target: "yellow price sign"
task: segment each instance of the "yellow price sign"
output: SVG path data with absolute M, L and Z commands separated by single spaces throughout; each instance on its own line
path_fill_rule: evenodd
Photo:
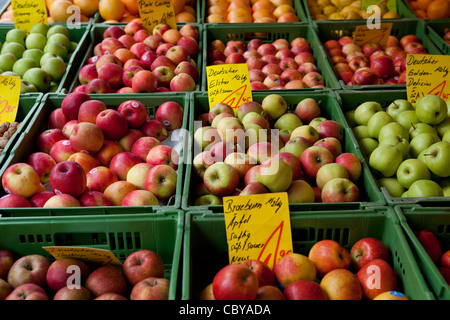
M 10 76 L 0 76 L 0 124 L 4 122 L 14 122 L 16 117 L 20 98 L 21 81 L 20 77 Z
M 269 193 L 246 196 L 239 196 L 225 197 L 223 200 L 224 205 L 226 230 L 230 265 L 250 259 L 264 261 L 272 270 L 280 258 L 293 251 L 288 198 L 287 193 Z
M 362 47 L 366 44 L 370 43 L 374 43 L 379 44 L 382 48 L 386 47 L 392 28 L 392 23 L 381 23 L 379 29 L 375 28 L 370 28 L 366 25 L 357 26 L 353 35 L 353 43 L 354 43 Z
M 407 97 L 409 102 L 414 105 L 417 100 L 424 96 L 429 94 L 439 96 L 446 101 L 450 101 L 450 77 L 449 73 L 450 69 L 450 56 L 446 55 L 414 54 L 408 54 L 406 70 L 407 74 Z
M 111 251 L 103 249 L 92 248 L 88 247 L 81 247 L 59 246 L 51 246 L 49 247 L 43 247 L 43 249 L 50 253 L 55 259 L 70 258 L 78 259 L 86 262 L 99 264 L 102 265 L 109 265 L 122 266 L 122 264 Z
M 172 29 L 177 29 L 176 20 L 172 2 L 171 0 L 139 0 L 139 11 L 142 24 L 148 31 L 152 31 L 155 26 L 159 24 L 165 23 L 169 25 Z
M 252 95 L 248 67 L 244 62 L 240 64 L 225 64 L 209 66 L 206 67 L 207 77 L 207 85 L 209 105 L 211 107 L 218 103 L 225 103 L 231 106 L 236 113 L 239 106 L 244 103 L 252 100 Z
M 25 1 L 21 0 L 12 0 L 11 3 L 13 11 L 13 16 L 14 20 L 15 28 L 24 30 L 28 34 L 32 26 L 38 23 L 43 23 L 48 24 L 47 13 L 47 8 L 45 0 L 29 0 Z

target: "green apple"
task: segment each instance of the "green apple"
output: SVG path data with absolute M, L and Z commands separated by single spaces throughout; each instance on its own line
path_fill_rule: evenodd
M 78 46 L 78 43 L 73 41 L 71 41 L 71 47 L 69 51 L 69 55 L 70 54 L 74 53 Z
M 288 189 L 292 182 L 292 170 L 290 166 L 284 161 L 280 158 L 270 158 L 261 163 L 259 168 L 256 172 L 256 180 L 262 184 L 271 192 L 283 192 Z
M 368 126 L 366 125 L 357 125 L 357 126 L 352 128 L 352 131 L 355 136 L 357 140 L 361 140 L 365 138 L 369 138 L 368 130 Z
M 431 133 L 436 135 L 437 136 L 438 134 L 436 129 L 432 126 L 428 124 L 421 122 L 419 122 L 411 127 L 409 131 L 410 140 L 421 133 Z
M 447 105 L 445 101 L 441 97 L 434 95 L 426 95 L 418 100 L 415 105 L 415 110 L 418 118 L 420 122 L 424 122 L 432 125 L 436 125 L 440 123 L 447 117 L 448 113 Z
M 395 175 L 397 170 L 399 166 L 403 160 L 403 156 L 400 150 L 396 147 L 392 145 L 386 144 L 388 145 L 380 145 L 374 149 L 369 158 L 369 163 L 370 167 L 380 174 L 383 177 L 391 177 Z
M 285 114 L 287 110 L 287 102 L 284 97 L 278 94 L 269 94 L 262 100 L 261 105 L 266 115 L 270 118 L 274 120 L 278 119 L 281 115 Z
M 38 49 L 43 50 L 47 42 L 47 38 L 43 35 L 40 33 L 30 33 L 27 37 L 25 43 L 26 50 L 27 49 Z
M 40 68 L 35 67 L 37 68 L 32 68 L 26 71 L 23 76 L 22 79 L 31 83 L 35 85 L 39 92 L 45 92 L 49 89 L 51 81 L 51 76 L 45 71 Z
M 410 153 L 411 157 L 416 158 L 417 158 L 420 153 L 435 143 L 440 141 L 440 139 L 438 136 L 431 133 L 421 133 L 413 138 L 410 142 Z
M 396 121 L 406 128 L 408 131 L 409 133 L 410 128 L 414 125 L 420 122 L 417 117 L 415 110 L 407 110 L 398 114 L 396 118 Z
M 279 130 L 284 129 L 290 130 L 292 131 L 296 128 L 302 125 L 303 125 L 303 123 L 299 117 L 294 113 L 286 113 L 282 115 L 275 121 L 274 128 Z
M 56 33 L 61 33 L 65 35 L 70 38 L 69 31 L 67 27 L 61 24 L 56 24 L 48 28 L 48 30 L 46 36 L 48 38 L 52 35 Z
M 6 34 L 5 38 L 5 42 L 10 43 L 12 42 L 21 44 L 23 47 L 25 44 L 25 40 L 27 36 L 26 32 L 24 30 L 20 29 L 10 29 Z
M 0 54 L 8 53 L 12 53 L 16 58 L 16 59 L 20 59 L 22 57 L 24 50 L 25 52 L 25 47 L 19 43 L 13 42 L 7 42 L 3 44 Z
M 293 154 L 300 158 L 301 154 L 309 147 L 312 145 L 306 138 L 302 137 L 294 137 L 287 141 L 285 145 L 280 151 L 281 152 L 288 152 Z
M 394 120 L 387 112 L 383 111 L 377 111 L 368 121 L 367 126 L 368 136 L 374 138 L 378 138 L 379 130 L 387 124 L 394 121 Z
M 443 135 L 444 137 L 445 132 L 450 131 L 450 117 L 446 117 L 444 120 L 435 127 L 438 135 L 442 140 Z
M 23 94 L 29 93 L 32 92 L 38 92 L 36 86 L 31 83 L 27 81 L 21 80 L 21 88 L 20 93 Z
M 385 188 L 388 192 L 391 197 L 401 197 L 402 195 L 405 191 L 404 187 L 402 186 L 396 178 L 392 177 L 387 177 L 385 178 L 381 178 L 377 180 L 378 183 L 380 188 Z
M 19 77 L 17 74 L 11 71 L 5 71 L 1 73 L 1 75 L 6 76 L 12 76 Z
M 50 84 L 49 89 L 46 91 L 51 92 L 55 92 L 57 91 L 59 87 L 59 83 L 52 81 Z
M 442 138 L 442 141 L 449 142 L 450 144 L 450 130 L 447 130 L 444 134 Z
M 442 141 L 441 142 L 437 142 L 433 144 L 433 145 L 426 149 L 426 153 L 424 154 L 425 162 L 430 171 L 434 174 L 440 177 L 444 178 L 450 176 L 450 167 L 449 163 L 450 155 L 450 143 Z
M 356 122 L 360 125 L 366 125 L 372 115 L 373 116 L 376 112 L 380 111 L 384 111 L 383 110 L 381 106 L 378 102 L 371 101 L 367 101 L 359 105 L 358 106 L 355 110 L 354 118 Z
M 40 61 L 43 55 L 43 51 L 39 49 L 29 49 L 25 50 L 22 56 L 22 58 L 30 58 L 35 60 L 38 64 L 40 67 Z
M 28 70 L 32 68 L 39 67 L 39 65 L 34 59 L 28 58 L 21 58 L 17 60 L 13 67 L 13 70 L 11 70 L 20 76 L 18 77 L 22 77 L 24 73 Z
M 54 42 L 48 42 L 45 46 L 43 50 L 44 53 L 53 53 L 60 56 L 64 61 L 67 61 L 68 53 L 67 49 L 64 45 Z
M 316 117 L 312 119 L 309 123 L 309 125 L 315 129 L 316 130 L 318 130 L 318 125 L 322 122 L 328 119 L 324 117 Z
M 45 60 L 43 65 L 41 66 L 42 70 L 46 71 L 51 77 L 52 81 L 59 83 L 61 80 L 66 71 L 66 66 L 65 62 L 58 58 L 50 58 Z
M 404 99 L 398 99 L 389 104 L 389 105 L 386 110 L 386 111 L 392 118 L 396 119 L 397 115 L 402 112 L 408 110 L 414 110 L 414 108 L 412 105 L 408 100 Z
M 426 164 L 421 161 L 417 159 L 410 158 L 403 161 L 398 168 L 396 173 L 397 179 L 402 186 L 407 189 L 411 186 L 412 183 L 418 180 L 423 180 L 423 179 L 427 180 L 431 179 L 431 174 Z
M 211 126 L 204 126 L 196 129 L 194 133 L 194 140 L 196 144 L 197 147 L 201 148 L 201 151 L 205 150 L 208 145 L 217 143 L 220 139 L 219 135 L 216 128 L 214 128 Z
M 400 124 L 396 122 L 390 122 L 384 126 L 380 129 L 378 137 L 378 141 L 380 142 L 384 137 L 392 135 L 397 135 L 401 136 L 406 139 L 409 139 L 409 131 L 404 127 Z
M 237 117 L 231 116 L 233 117 L 226 117 L 220 120 L 217 124 L 217 130 L 222 140 L 223 141 L 235 144 L 242 143 L 244 138 L 245 132 L 245 128 L 241 121 Z
M 442 179 L 439 183 L 443 191 L 444 196 L 446 197 L 450 197 L 450 177 L 449 177 Z
M 447 116 L 449 116 L 450 118 L 450 100 L 449 100 L 446 102 L 447 106 L 447 111 L 448 109 Z
M 68 52 L 71 52 L 72 47 L 71 40 L 64 34 L 60 33 L 56 33 L 47 38 L 47 42 L 55 42 L 61 44 L 65 46 Z
M 355 113 L 355 110 L 350 110 L 346 112 L 345 113 L 345 117 L 349 126 L 352 127 L 354 127 L 358 125 L 354 117 Z
M 7 71 L 12 71 L 14 63 L 18 60 L 17 59 L 15 55 L 11 53 L 2 53 L 4 54 L 0 54 L 0 70 L 1 68 L 4 72 Z
M 62 60 L 63 61 L 64 61 L 60 56 L 54 53 L 48 52 L 47 53 L 43 53 L 43 54 L 40 60 L 39 64 L 42 65 L 44 64 L 45 60 L 49 59 L 50 58 L 58 58 Z
M 44 23 L 35 23 L 30 29 L 30 34 L 33 33 L 39 33 L 45 36 L 47 36 L 47 33 L 49 29 L 49 25 Z
M 403 156 L 403 160 L 409 158 L 410 154 L 410 148 L 409 141 L 403 137 L 398 135 L 392 135 L 386 137 L 379 142 L 379 145 L 383 145 L 390 144 L 396 147 L 401 151 Z
M 434 181 L 432 180 L 418 180 L 411 184 L 411 185 L 409 189 L 408 190 L 408 197 L 439 197 L 443 196 L 443 191 L 440 185 Z
M 377 148 L 379 144 L 377 140 L 367 137 L 369 138 L 364 138 L 358 141 L 362 151 L 369 157 L 372 152 Z

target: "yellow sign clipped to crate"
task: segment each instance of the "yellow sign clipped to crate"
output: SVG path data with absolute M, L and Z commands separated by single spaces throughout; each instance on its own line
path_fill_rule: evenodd
M 0 124 L 6 122 L 14 122 L 16 117 L 20 98 L 21 81 L 20 77 L 12 76 L 4 76 L 0 75 Z
M 13 10 L 13 16 L 14 20 L 15 28 L 24 30 L 28 34 L 32 26 L 38 23 L 43 23 L 48 24 L 46 0 L 29 0 L 25 1 L 21 0 L 12 0 L 11 3 Z
M 362 47 L 366 44 L 370 43 L 374 43 L 379 44 L 381 48 L 385 48 L 387 44 L 391 31 L 392 27 L 392 23 L 381 23 L 379 29 L 375 28 L 370 28 L 366 25 L 357 26 L 353 35 L 353 43 L 354 43 Z
M 408 54 L 406 70 L 407 74 L 407 98 L 410 103 L 414 105 L 417 100 L 424 96 L 429 94 L 438 96 L 446 101 L 450 101 L 450 56 L 446 55 L 414 54 Z
M 264 261 L 272 270 L 280 258 L 293 251 L 290 218 L 289 205 L 287 193 L 270 193 L 254 195 L 225 197 L 223 200 L 227 239 L 230 264 L 236 264 L 249 259 Z
M 142 21 L 142 25 L 149 31 L 153 31 L 153 29 L 156 25 L 164 23 L 168 24 L 172 29 L 177 29 L 175 14 L 171 0 L 141 0 L 138 2 L 139 6 L 139 11 L 140 17 Z
M 244 62 L 239 64 L 224 64 L 209 66 L 206 67 L 207 77 L 207 85 L 209 104 L 210 108 L 218 103 L 225 103 L 232 107 L 236 113 L 239 106 L 244 103 L 252 100 L 251 84 L 250 83 L 248 67 Z
M 51 246 L 49 247 L 43 247 L 43 249 L 50 253 L 55 259 L 70 258 L 78 259 L 87 262 L 94 263 L 102 265 L 109 265 L 122 266 L 122 264 L 111 251 L 103 249 L 92 248 L 88 247 L 81 247 L 59 246 Z

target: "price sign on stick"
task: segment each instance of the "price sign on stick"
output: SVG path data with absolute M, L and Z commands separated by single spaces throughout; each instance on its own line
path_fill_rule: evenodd
M 139 11 L 142 24 L 148 31 L 152 31 L 155 26 L 159 24 L 164 23 L 168 24 L 172 29 L 177 29 L 175 14 L 171 0 L 141 0 L 138 2 L 139 6 Z
M 446 55 L 439 55 L 407 54 L 407 65 L 406 69 L 407 75 L 407 96 L 410 103 L 414 105 L 417 100 L 426 95 L 430 94 L 439 96 L 446 101 L 450 101 L 450 56 Z
M 0 76 L 0 124 L 6 121 L 13 123 L 15 120 L 19 103 L 20 95 L 21 80 L 20 77 L 10 76 Z
M 243 63 L 244 64 L 226 64 L 210 66 L 206 66 L 207 78 L 207 86 L 209 102 L 210 107 L 218 103 L 225 103 L 231 106 L 236 113 L 239 106 L 244 103 L 252 100 L 252 96 L 249 75 L 247 64 Z
M 373 28 L 375 29 L 371 29 L 365 25 L 357 26 L 353 35 L 353 43 L 354 43 L 362 47 L 366 44 L 370 43 L 374 43 L 378 44 L 383 48 L 385 48 L 392 29 L 392 23 L 381 23 L 379 29 Z
M 21 29 L 28 33 L 33 25 L 39 23 L 43 23 L 48 24 L 47 13 L 47 8 L 45 0 L 12 0 L 11 3 L 13 10 L 13 16 L 14 20 L 15 28 Z
M 102 265 L 111 265 L 122 266 L 122 264 L 115 256 L 111 251 L 103 249 L 84 247 L 55 246 L 49 247 L 43 247 L 43 249 L 50 253 L 55 259 L 70 258 L 78 259 L 87 262 L 94 263 Z
M 230 264 L 239 263 L 245 260 L 250 259 L 259 260 L 265 262 L 271 269 L 275 266 L 279 259 L 292 251 L 292 240 L 288 198 L 286 193 L 271 193 L 258 195 L 225 197 L 223 200 L 225 215 L 225 220 Z

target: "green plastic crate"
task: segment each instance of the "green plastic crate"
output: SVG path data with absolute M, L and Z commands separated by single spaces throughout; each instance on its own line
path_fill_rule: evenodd
M 385 200 L 377 186 L 375 180 L 357 148 L 356 138 L 346 124 L 344 117 L 334 96 L 330 91 L 324 92 L 283 92 L 281 95 L 285 98 L 288 103 L 288 110 L 293 111 L 298 102 L 306 98 L 313 98 L 320 103 L 323 116 L 329 119 L 336 120 L 344 126 L 344 140 L 342 143 L 342 151 L 354 153 L 362 160 L 362 171 L 360 179 L 356 184 L 360 191 L 360 199 L 358 202 L 338 203 L 321 203 L 299 204 L 290 204 L 290 210 L 295 211 L 340 210 L 344 208 L 353 209 L 360 209 L 363 207 L 385 205 Z M 192 149 L 189 151 L 185 175 L 185 179 L 182 200 L 182 209 L 186 211 L 201 210 L 210 210 L 214 212 L 223 212 L 223 205 L 199 206 L 195 206 L 193 192 L 196 185 L 200 180 L 193 170 L 192 161 L 196 150 L 191 142 Z M 209 111 L 209 105 L 207 93 L 192 93 L 191 100 L 189 124 L 189 131 L 192 137 L 196 128 L 195 122 L 199 115 Z M 253 100 L 261 103 L 266 94 L 259 92 L 253 92 Z
M 429 256 L 413 232 L 423 229 L 428 230 L 435 234 L 440 242 L 443 253 L 450 249 L 450 207 L 444 207 L 440 206 L 432 208 L 426 208 L 415 205 L 399 205 L 394 208 L 405 236 L 407 238 L 418 265 L 427 281 L 429 286 L 433 291 L 438 300 L 450 300 L 450 286 L 445 280 L 434 263 Z
M 386 19 L 381 22 L 386 23 L 393 23 L 391 34 L 399 39 L 406 35 L 412 34 L 416 35 L 421 39 L 424 46 L 429 54 L 443 55 L 443 54 L 439 48 L 435 44 L 426 34 L 426 25 L 423 21 L 416 19 L 408 19 Z M 328 40 L 336 40 L 344 36 L 348 36 L 352 37 L 353 33 L 357 26 L 366 24 L 366 20 L 362 20 L 338 21 L 340 22 L 320 20 L 315 22 L 318 35 L 322 45 Z M 393 89 L 406 89 L 406 84 L 378 85 L 360 85 L 346 86 L 342 80 L 338 80 L 342 89 L 349 90 L 381 90 L 385 91 Z M 328 53 L 325 54 L 330 62 L 330 58 Z
M 293 246 L 293 251 L 307 256 L 310 249 L 316 242 L 326 239 L 331 239 L 340 243 L 345 249 L 350 250 L 352 245 L 362 238 L 367 237 L 375 237 L 382 241 L 389 249 L 391 253 L 391 264 L 399 277 L 400 291 L 413 300 L 435 300 L 431 290 L 427 285 L 414 259 L 410 248 L 393 213 L 393 209 L 388 207 L 374 207 L 364 210 L 347 210 L 343 212 L 291 212 L 291 226 Z M 224 214 L 205 212 L 189 211 L 186 215 L 183 249 L 183 272 L 182 300 L 196 300 L 201 290 L 211 283 L 214 276 L 221 268 L 229 263 Z
M 362 103 L 368 101 L 374 101 L 380 103 L 383 109 L 387 108 L 391 102 L 397 99 L 407 99 L 407 95 L 406 90 L 388 90 L 384 91 L 376 90 L 372 92 L 367 92 L 362 93 L 361 91 L 353 90 L 340 90 L 335 92 L 337 98 L 344 114 L 349 111 L 354 110 Z M 380 187 L 381 191 L 386 200 L 387 204 L 394 206 L 400 204 L 419 204 L 425 206 L 443 205 L 447 206 L 450 202 L 450 197 L 395 197 L 391 196 L 385 187 Z M 366 163 L 369 164 L 369 158 L 361 148 L 357 141 L 358 146 L 357 148 L 364 158 Z M 372 170 L 372 172 L 376 180 L 377 178 L 375 174 Z M 351 127 L 347 121 L 348 128 Z
M 148 214 L 164 209 L 179 209 L 181 205 L 184 169 L 184 149 L 183 140 L 175 134 L 168 137 L 163 144 L 170 144 L 179 151 L 180 157 L 180 162 L 177 171 L 178 176 L 176 189 L 176 193 L 165 203 L 161 203 L 157 206 L 135 206 L 125 207 L 119 206 L 60 208 L 0 208 L 0 214 L 4 217 L 58 216 L 73 216 L 124 214 L 141 213 Z M 22 132 L 20 137 L 17 141 L 8 158 L 4 161 L 0 170 L 0 176 L 2 176 L 6 169 L 11 165 L 18 162 L 24 162 L 27 156 L 36 150 L 35 142 L 38 135 L 47 128 L 49 115 L 54 110 L 60 107 L 63 100 L 66 95 L 62 94 L 47 94 L 37 109 L 28 126 Z M 179 132 L 184 132 L 187 127 L 188 117 L 188 106 L 189 100 L 187 95 L 182 93 L 168 95 L 162 94 L 155 94 L 151 96 L 135 95 L 126 94 L 120 95 L 97 95 L 91 98 L 100 100 L 106 104 L 108 108 L 117 108 L 120 103 L 129 100 L 136 100 L 140 101 L 147 107 L 150 117 L 153 118 L 158 106 L 166 101 L 174 101 L 179 103 L 185 110 L 182 127 Z M 1 196 L 6 193 L 1 189 Z
M 87 37 L 89 33 L 90 24 L 80 24 L 80 29 L 68 29 L 69 33 L 70 40 L 78 43 L 77 47 L 72 54 L 69 60 L 66 64 L 66 71 L 60 81 L 58 86 L 55 90 L 56 94 L 61 92 L 70 85 L 74 76 L 78 74 L 74 66 L 78 65 L 85 50 Z M 6 34 L 10 29 L 14 28 L 14 24 L 4 24 L 0 23 L 0 41 L 2 44 L 5 40 Z M 21 96 L 36 96 L 36 93 L 27 93 L 25 94 L 21 94 Z
M 104 31 L 112 24 L 105 24 L 95 24 L 90 28 L 87 43 L 90 43 L 86 47 L 81 58 L 80 58 L 79 62 L 75 68 L 76 71 L 71 79 L 71 84 L 70 82 L 63 93 L 69 93 L 73 91 L 80 83 L 78 77 L 81 69 L 87 62 L 89 58 L 93 56 L 93 52 L 96 45 L 102 41 Z M 201 78 L 202 74 L 201 70 L 202 66 L 202 47 L 203 43 L 202 39 L 203 35 L 202 26 L 201 24 L 193 24 L 199 31 L 199 53 L 196 60 L 197 68 L 199 71 L 199 78 L 197 82 L 196 91 L 199 91 L 201 86 Z M 126 24 L 118 24 L 123 28 Z M 177 24 L 179 29 L 183 24 Z M 155 93 L 142 93 L 145 94 L 149 94 L 153 95 Z M 171 93 L 170 91 L 165 93 Z
M 14 148 L 17 140 L 20 136 L 24 129 L 26 128 L 34 114 L 34 113 L 40 104 L 43 95 L 42 93 L 38 93 L 33 95 L 24 95 L 19 99 L 19 103 L 15 121 L 21 123 L 15 134 L 11 137 L 3 150 L 0 155 L 0 165 L 3 164 L 4 160 L 7 159 L 10 153 Z
M 297 24 L 300 23 L 304 23 L 308 22 L 307 14 L 306 13 L 303 7 L 300 2 L 301 1 L 295 0 L 293 2 L 293 6 L 300 21 L 295 23 Z M 207 23 L 206 20 L 208 15 L 207 14 L 208 6 L 207 1 L 201 1 L 202 5 L 201 11 L 202 15 L 202 23 L 207 24 L 213 24 L 211 23 Z M 225 24 L 229 24 L 228 22 Z
M 397 1 L 397 12 L 400 17 L 401 18 L 394 19 L 396 20 L 406 18 L 415 18 L 415 15 L 411 16 L 411 14 L 410 10 L 404 2 L 400 0 L 401 1 Z M 313 20 L 306 0 L 294 0 L 294 1 L 303 3 L 302 4 L 307 17 L 308 21 L 312 22 L 315 21 L 329 21 L 338 24 L 343 21 L 360 21 L 359 19 L 339 20 Z M 367 20 L 365 19 L 360 19 L 363 20 Z M 383 21 L 385 20 L 384 18 Z
M 435 19 L 433 20 L 428 20 L 427 25 L 426 32 L 429 38 L 439 47 L 441 51 L 447 55 L 450 55 L 450 44 L 447 43 L 442 39 L 446 32 L 450 31 L 450 19 Z
M 298 37 L 303 37 L 309 42 L 320 73 L 323 77 L 327 88 L 340 89 L 341 87 L 332 69 L 315 31 L 309 24 L 277 23 L 257 23 L 255 24 L 205 24 L 204 30 L 203 63 L 202 87 L 202 91 L 207 91 L 207 85 L 206 66 L 208 66 L 208 47 L 211 42 L 215 40 L 220 40 L 225 44 L 231 40 L 242 40 L 246 44 L 252 39 L 259 38 L 266 43 L 270 43 L 278 39 L 287 39 L 289 42 Z M 280 89 L 284 92 L 293 91 L 322 91 L 322 88 L 312 89 L 314 88 L 307 88 L 303 89 Z M 267 92 L 273 90 L 257 90 Z
M 136 251 L 145 249 L 157 252 L 163 261 L 165 270 L 164 277 L 170 281 L 169 300 L 176 300 L 179 295 L 179 270 L 181 262 L 181 254 L 184 219 L 184 212 L 177 210 L 168 210 L 156 213 L 152 216 L 132 215 L 126 217 L 116 216 L 105 219 L 101 217 L 53 217 L 49 219 L 36 217 L 31 219 L 11 219 L 3 220 L 0 224 L 0 248 L 10 250 L 18 257 L 31 254 L 42 254 L 52 261 L 55 259 L 41 247 L 49 246 L 73 246 L 109 250 L 123 263 L 128 255 Z M 128 287 L 128 298 L 130 292 Z

